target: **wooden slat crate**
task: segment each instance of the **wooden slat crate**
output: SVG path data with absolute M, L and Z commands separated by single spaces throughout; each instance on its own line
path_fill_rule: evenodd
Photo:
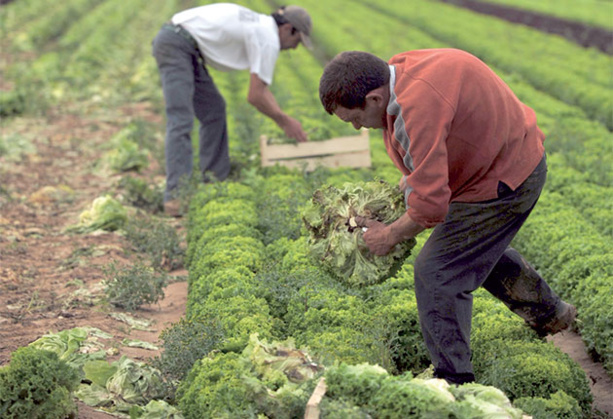
M 362 129 L 359 135 L 355 136 L 340 137 L 322 141 L 312 141 L 294 144 L 270 145 L 266 136 L 260 136 L 260 142 L 261 162 L 262 166 L 271 166 L 278 164 L 292 168 L 303 168 L 310 172 L 319 166 L 330 167 L 371 167 L 371 160 L 368 129 Z
M 321 401 L 324 396 L 327 389 L 325 382 L 325 378 L 322 377 L 319 381 L 312 394 L 307 404 L 305 412 L 304 419 L 319 419 L 320 415 L 320 410 L 319 406 Z

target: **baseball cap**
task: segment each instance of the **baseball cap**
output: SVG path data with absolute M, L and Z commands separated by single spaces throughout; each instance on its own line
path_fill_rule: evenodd
M 292 5 L 288 5 L 278 10 L 279 15 L 283 16 L 300 34 L 301 40 L 305 47 L 311 48 L 312 44 L 310 36 L 312 25 L 311 17 L 304 8 Z

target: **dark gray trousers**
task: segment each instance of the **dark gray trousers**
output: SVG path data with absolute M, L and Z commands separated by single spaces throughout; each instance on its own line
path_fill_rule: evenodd
M 192 176 L 193 157 L 191 135 L 195 115 L 200 123 L 199 134 L 199 168 L 205 181 L 211 175 L 218 180 L 223 180 L 228 176 L 230 169 L 225 102 L 203 64 L 199 50 L 187 38 L 167 27 L 162 27 L 153 41 L 153 55 L 156 60 L 160 75 L 165 100 L 167 123 L 165 143 L 166 169 L 166 187 L 164 201 L 176 198 L 176 190 L 180 183 Z
M 514 312 L 526 320 L 543 323 L 555 314 L 556 307 L 561 301 L 534 269 L 509 244 L 525 221 L 536 203 L 545 182 L 547 169 L 545 156 L 542 161 L 525 182 L 514 191 L 501 183 L 498 190 L 498 198 L 490 201 L 474 203 L 452 203 L 445 221 L 434 229 L 414 263 L 416 297 L 422 332 L 437 376 L 453 383 L 475 381 L 471 361 L 470 340 L 472 309 L 472 292 L 482 286 L 503 302 Z

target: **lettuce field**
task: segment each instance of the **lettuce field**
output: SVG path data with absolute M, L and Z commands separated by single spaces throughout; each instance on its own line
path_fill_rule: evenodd
M 353 188 L 378 182 L 395 186 L 401 176 L 386 154 L 380 131 L 369 132 L 372 167 L 307 170 L 260 166 L 259 141 L 262 134 L 283 142 L 283 131 L 246 102 L 249 73 L 210 71 L 227 104 L 232 171 L 228 181 L 205 184 L 189 181 L 181 189 L 184 217 L 171 219 L 163 213 L 165 104 L 150 43 L 161 26 L 176 12 L 209 2 L 188 0 L 7 0 L 0 2 L 0 416 L 8 418 L 140 418 L 297 418 L 301 417 L 342 418 L 605 418 L 613 416 L 613 169 L 613 57 L 613 3 L 608 0 L 554 1 L 478 0 L 478 11 L 496 4 L 496 16 L 468 9 L 464 1 L 300 0 L 312 16 L 314 49 L 301 48 L 280 54 L 271 88 L 282 109 L 301 122 L 311 141 L 358 134 L 349 125 L 327 114 L 319 102 L 318 82 L 326 62 L 343 50 L 364 50 L 386 59 L 401 51 L 428 48 L 459 48 L 472 53 L 488 64 L 537 115 L 539 125 L 547 137 L 548 181 L 537 206 L 513 244 L 579 314 L 576 328 L 544 339 L 484 290 L 475 291 L 471 340 L 477 383 L 454 387 L 434 378 L 419 326 L 411 266 L 428 234 L 419 235 L 408 257 L 381 283 L 341 281 L 311 257 L 307 217 L 314 193 L 323 188 Z M 598 42 L 566 37 L 504 18 L 519 13 L 527 21 L 577 25 Z M 244 0 L 236 2 L 262 13 L 271 14 L 281 3 L 265 0 Z M 310 399 L 324 378 L 327 388 L 312 414 Z

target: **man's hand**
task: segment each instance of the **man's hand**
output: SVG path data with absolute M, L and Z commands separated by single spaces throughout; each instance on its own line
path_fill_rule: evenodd
M 284 113 L 279 106 L 273 94 L 269 89 L 267 84 L 261 80 L 257 74 L 251 73 L 250 82 L 247 101 L 256 108 L 260 112 L 274 120 L 277 125 L 284 130 L 286 136 L 299 142 L 307 142 L 308 138 L 299 121 Z
M 309 140 L 306 133 L 303 129 L 299 121 L 291 117 L 287 116 L 283 123 L 279 125 L 284 130 L 285 134 L 288 138 L 294 139 L 299 142 L 305 142 Z
M 387 225 L 378 221 L 359 216 L 355 216 L 355 221 L 358 226 L 365 229 L 363 236 L 364 240 L 370 251 L 372 253 L 379 256 L 383 256 L 390 252 L 391 250 L 397 243 L 393 242 L 390 238 L 389 230 Z
M 368 229 L 364 233 L 363 238 L 372 253 L 379 256 L 383 256 L 390 252 L 395 245 L 399 243 L 413 238 L 426 229 L 413 221 L 406 211 L 402 216 L 392 223 L 388 225 L 374 220 L 359 216 L 355 216 L 355 221 L 358 226 Z

